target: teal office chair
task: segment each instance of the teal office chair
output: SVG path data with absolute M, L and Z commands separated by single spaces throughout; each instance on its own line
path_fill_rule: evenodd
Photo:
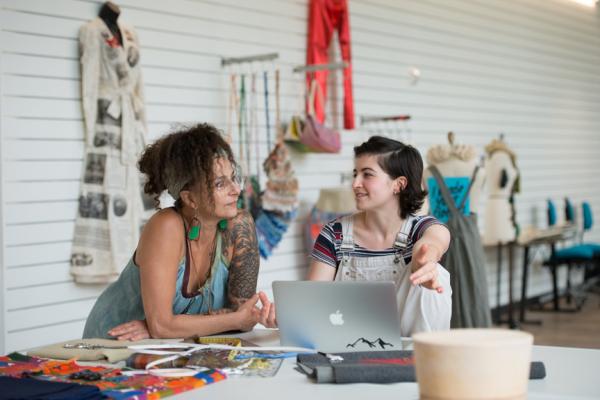
M 583 223 L 581 235 L 581 244 L 589 248 L 593 253 L 593 264 L 586 268 L 584 278 L 584 290 L 600 294 L 600 244 L 588 242 L 584 241 L 583 236 L 585 232 L 591 230 L 593 223 L 593 216 L 590 204 L 587 202 L 582 202 L 582 213 Z
M 581 239 L 582 245 L 586 246 L 592 250 L 595 257 L 600 257 L 600 244 L 596 243 L 583 242 L 583 234 L 587 231 L 591 230 L 593 223 L 593 217 L 591 207 L 588 202 L 583 202 L 582 205 L 583 229 L 582 228 Z
M 576 298 L 574 309 L 561 309 L 559 303 L 560 298 L 558 287 L 558 268 L 563 265 L 567 265 L 566 299 L 569 304 L 573 299 L 573 295 L 571 287 L 571 269 L 574 267 L 585 267 L 593 262 L 594 257 L 594 253 L 591 247 L 581 244 L 577 244 L 557 249 L 555 244 L 552 244 L 550 258 L 544 262 L 545 266 L 549 267 L 552 274 L 553 292 L 553 311 L 578 311 L 581 307 L 585 297 Z M 547 207 L 548 225 L 552 226 L 556 225 L 557 219 L 556 207 L 550 198 L 547 202 Z M 565 220 L 571 222 L 575 223 L 575 215 L 574 210 L 570 202 L 566 198 L 565 205 Z

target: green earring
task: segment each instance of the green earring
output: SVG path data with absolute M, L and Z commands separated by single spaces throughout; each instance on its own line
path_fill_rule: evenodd
M 244 202 L 242 196 L 240 196 L 237 201 L 237 207 L 238 209 L 242 209 L 244 206 Z
M 222 231 L 226 229 L 227 229 L 228 223 L 227 219 L 223 219 L 218 222 L 218 228 Z
M 197 224 L 191 226 L 188 232 L 188 239 L 193 241 L 198 239 L 200 232 L 200 223 L 199 221 L 195 216 L 192 221 L 192 223 L 197 220 Z

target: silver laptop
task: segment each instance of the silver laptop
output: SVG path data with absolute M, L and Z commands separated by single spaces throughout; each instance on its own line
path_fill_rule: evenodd
M 330 282 L 308 281 L 274 281 L 273 286 L 274 300 L 276 307 L 276 316 L 280 333 L 281 345 L 311 348 L 326 352 L 373 351 L 384 350 L 402 350 L 395 285 L 391 282 Z

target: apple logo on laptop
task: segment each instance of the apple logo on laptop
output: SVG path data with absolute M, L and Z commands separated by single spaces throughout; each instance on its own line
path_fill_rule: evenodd
M 329 315 L 329 319 L 332 325 L 339 326 L 344 324 L 343 315 L 339 310 L 336 310 L 336 312 Z

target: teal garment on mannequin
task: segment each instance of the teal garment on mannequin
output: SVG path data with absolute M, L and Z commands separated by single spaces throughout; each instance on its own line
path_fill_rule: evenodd
M 142 320 L 146 318 L 144 312 L 142 298 L 139 268 L 135 263 L 135 253 L 117 280 L 105 289 L 94 305 L 87 319 L 82 338 L 110 338 L 108 331 L 118 325 L 133 320 Z M 223 258 L 221 248 L 221 233 L 217 230 L 215 260 L 212 266 L 210 275 L 203 287 L 196 293 L 188 295 L 187 290 L 189 271 L 189 249 L 187 245 L 185 256 L 178 266 L 175 295 L 172 306 L 173 314 L 206 314 L 211 310 L 217 310 L 225 307 L 227 303 L 227 285 L 229 274 L 227 262 Z
M 451 213 L 451 212 L 444 199 L 437 181 L 434 177 L 430 177 L 427 181 L 428 190 L 429 190 L 430 213 L 443 223 L 448 223 Z M 466 176 L 464 177 L 444 177 L 443 179 L 455 203 L 459 203 L 465 196 L 470 183 L 470 178 Z M 462 213 L 466 216 L 470 215 L 470 198 L 467 197 Z

